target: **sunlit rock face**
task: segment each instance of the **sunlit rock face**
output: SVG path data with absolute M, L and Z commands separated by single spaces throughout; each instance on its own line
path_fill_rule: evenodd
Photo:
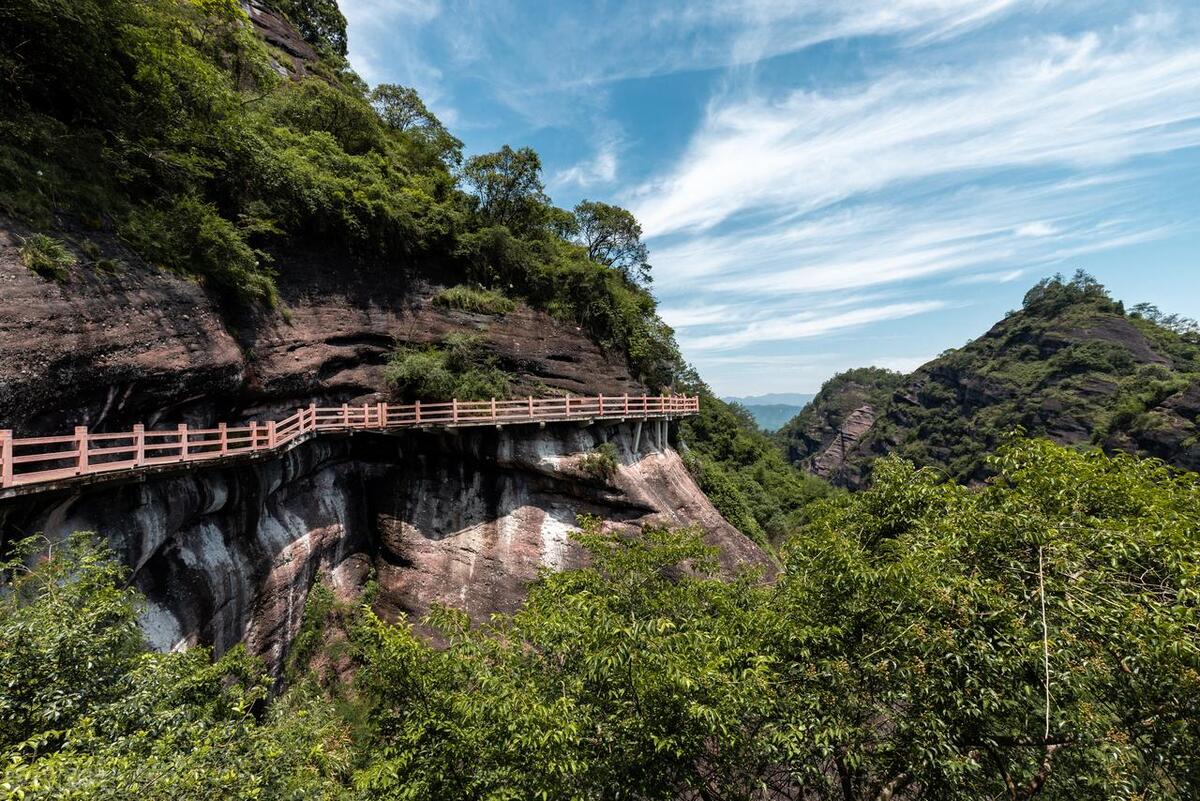
M 54 539 L 78 530 L 98 531 L 130 569 L 133 583 L 148 599 L 140 618 L 148 643 L 161 650 L 206 643 L 220 652 L 241 641 L 278 672 L 299 625 L 312 582 L 325 580 L 344 600 L 357 597 L 371 577 L 377 579 L 376 610 L 386 618 L 419 618 L 436 602 L 466 610 L 475 620 L 517 608 L 541 566 L 562 569 L 580 564 L 585 556 L 570 537 L 578 514 L 597 514 L 611 526 L 634 528 L 649 521 L 702 525 L 728 571 L 771 565 L 762 552 L 721 518 L 691 479 L 676 453 L 653 436 L 653 425 L 626 424 L 525 426 L 316 439 L 273 459 L 148 477 L 144 482 L 93 485 L 75 494 L 36 495 L 10 501 L 0 511 L 6 539 L 41 530 Z M 617 445 L 621 464 L 612 480 L 595 479 L 579 469 L 579 458 L 605 440 Z

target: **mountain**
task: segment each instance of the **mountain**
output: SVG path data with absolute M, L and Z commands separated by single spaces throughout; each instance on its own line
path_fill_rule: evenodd
M 767 405 L 787 405 L 799 407 L 803 407 L 813 399 L 814 395 L 810 393 L 768 393 L 760 395 L 744 396 L 722 396 L 721 400 L 730 403 L 737 403 L 744 406 Z
M 802 410 L 814 396 L 810 394 L 794 393 L 769 393 L 763 395 L 739 397 L 735 396 L 722 397 L 723 402 L 739 404 L 750 413 L 758 427 L 768 432 L 775 432 Z
M 896 453 L 919 464 L 937 466 L 959 480 L 978 481 L 989 475 L 984 459 L 1008 433 L 1018 429 L 1071 446 L 1157 457 L 1182 468 L 1200 470 L 1200 340 L 1195 323 L 1142 304 L 1128 311 L 1091 277 L 1081 272 L 1068 281 L 1060 276 L 1040 282 L 1025 297 L 1023 305 L 966 346 L 944 353 L 906 377 L 876 369 L 850 371 L 829 381 L 807 409 L 777 434 L 792 462 L 840 486 L 862 487 L 876 457 Z

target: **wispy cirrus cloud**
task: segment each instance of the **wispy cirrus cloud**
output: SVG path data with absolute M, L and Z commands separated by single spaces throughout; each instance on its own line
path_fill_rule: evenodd
M 609 137 L 601 141 L 594 154 L 590 158 L 555 173 L 548 183 L 549 189 L 572 187 L 585 190 L 600 186 L 610 185 L 617 179 L 619 141 L 614 137 Z
M 798 90 L 778 95 L 759 93 L 715 100 L 686 152 L 666 174 L 643 184 L 633 195 L 640 220 L 651 235 L 707 230 L 741 215 L 815 210 L 849 198 L 916 181 L 966 173 L 1055 166 L 1080 169 L 1118 163 L 1137 157 L 1200 145 L 1200 46 L 1195 38 L 1170 36 L 1136 19 L 1122 31 L 1103 36 L 1092 31 L 1072 38 L 1052 36 L 1028 42 L 1020 55 L 976 62 L 957 69 L 916 70 L 889 73 L 867 84 L 836 92 Z
M 842 311 L 819 311 L 807 312 L 753 322 L 733 330 L 682 339 L 682 344 L 690 351 L 700 352 L 730 350 L 768 342 L 797 340 L 829 334 L 837 331 L 883 321 L 901 319 L 947 307 L 945 302 L 931 300 L 860 307 Z

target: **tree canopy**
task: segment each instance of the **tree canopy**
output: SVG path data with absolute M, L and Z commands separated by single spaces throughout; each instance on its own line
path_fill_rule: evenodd
M 620 207 L 600 202 L 584 200 L 575 207 L 574 212 L 577 223 L 579 240 L 587 250 L 587 255 L 592 260 L 620 270 L 632 282 L 647 286 L 651 281 L 648 247 L 641 240 L 642 228 L 632 213 Z
M 519 612 L 473 627 L 463 613 L 438 607 L 426 621 L 441 633 L 443 646 L 431 647 L 407 622 L 387 623 L 364 608 L 346 616 L 357 674 L 353 685 L 317 685 L 307 678 L 264 707 L 261 674 L 237 651 L 210 665 L 203 651 L 157 656 L 139 652 L 130 594 L 119 571 L 83 539 L 29 570 L 29 552 L 4 566 L 13 583 L 0 601 L 0 788 L 26 798 L 214 797 L 426 799 L 531 798 L 737 799 L 778 798 L 853 801 L 940 799 L 1191 799 L 1200 789 L 1200 479 L 1149 460 L 1078 453 L 1043 441 L 1015 441 L 996 454 L 994 478 L 983 488 L 965 488 L 896 458 L 880 462 L 872 488 L 821 502 L 783 552 L 782 573 L 772 583 L 716 575 L 716 562 L 695 531 L 650 527 L 637 536 L 617 535 L 586 518 L 577 537 L 592 553 L 588 567 L 540 576 Z M 311 654 L 327 592 L 305 613 L 303 654 Z

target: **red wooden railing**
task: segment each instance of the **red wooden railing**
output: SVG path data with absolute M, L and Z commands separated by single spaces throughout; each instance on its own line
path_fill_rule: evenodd
M 133 471 L 153 466 L 207 461 L 282 448 L 312 435 L 360 430 L 389 430 L 421 426 L 468 426 L 585 419 L 648 418 L 696 414 L 700 408 L 697 396 L 623 396 L 536 398 L 403 404 L 381 403 L 334 407 L 308 406 L 283 419 L 232 426 L 222 423 L 213 428 L 193 429 L 184 424 L 172 429 L 146 430 L 141 424 L 126 432 L 90 433 L 86 427 L 77 427 L 72 435 L 23 438 L 14 438 L 12 430 L 0 430 L 0 488 L 54 482 L 87 475 Z

